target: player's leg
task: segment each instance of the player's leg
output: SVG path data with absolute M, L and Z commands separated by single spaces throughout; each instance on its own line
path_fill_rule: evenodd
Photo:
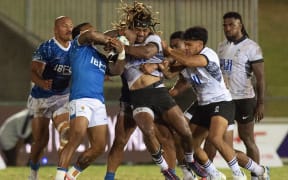
M 161 149 L 160 148 L 160 143 L 159 143 L 157 138 L 156 137 L 155 130 L 154 117 L 154 113 L 150 108 L 144 107 L 140 107 L 142 108 L 136 108 L 133 112 L 133 117 L 137 125 L 143 134 L 143 138 L 146 146 L 148 150 L 151 154 L 160 153 Z
M 212 162 L 214 158 L 215 158 L 217 151 L 216 147 L 207 139 L 206 138 L 204 145 L 204 151 L 207 153 L 208 157 Z M 227 143 L 233 148 L 233 133 L 234 125 L 229 125 L 227 130 L 224 136 L 224 141 Z
M 227 129 L 229 122 L 233 122 L 234 116 L 234 104 L 231 100 L 231 102 L 224 102 L 214 103 L 210 105 L 207 106 L 207 111 L 211 113 L 212 113 L 210 125 L 208 138 L 210 142 L 214 145 L 221 155 L 225 160 L 228 164 L 233 174 L 234 179 L 237 178 L 242 179 L 242 178 L 246 179 L 245 175 L 241 170 L 237 160 L 235 151 L 234 150 L 224 139 L 224 134 L 226 133 Z M 217 108 L 218 112 L 215 112 L 215 108 Z
M 40 165 L 39 161 L 43 153 L 43 151 L 47 144 L 49 140 L 49 130 L 50 118 L 52 115 L 52 113 L 50 109 L 50 104 L 48 103 L 48 99 L 42 98 L 37 99 L 32 97 L 33 96 L 29 96 L 27 106 L 29 109 L 29 111 L 33 113 L 32 126 L 32 139 L 31 150 L 29 158 L 30 169 L 31 169 L 29 177 L 30 180 L 38 179 L 38 172 Z
M 208 176 L 213 179 L 217 177 L 218 178 L 223 176 L 221 172 L 216 169 L 215 165 L 211 162 L 206 153 L 202 148 L 201 145 L 203 142 L 207 137 L 209 132 L 207 127 L 205 126 L 199 125 L 192 123 L 190 123 L 190 127 L 193 131 L 193 145 L 195 157 L 197 159 L 197 163 L 196 161 L 192 164 L 189 166 L 198 176 L 203 177 L 208 177 Z
M 246 99 L 234 100 L 236 106 L 235 117 L 236 120 L 238 124 L 238 133 L 240 138 L 243 142 L 246 148 L 246 155 L 259 164 L 260 158 L 259 150 L 256 144 L 254 136 L 254 113 L 256 105 L 256 101 L 255 98 L 248 98 L 250 99 Z M 258 178 L 255 174 L 251 173 L 252 179 L 256 179 Z
M 70 164 L 71 159 L 78 146 L 80 145 L 84 138 L 85 137 L 88 125 L 88 121 L 86 117 L 82 116 L 78 116 L 70 121 L 70 133 L 68 142 L 64 147 L 60 156 L 59 159 L 56 177 L 55 180 L 62 179 L 66 176 L 66 173 Z
M 57 98 L 56 104 L 55 102 L 54 106 L 56 109 L 53 113 L 53 119 L 52 117 L 54 127 L 55 127 L 59 134 L 59 138 L 60 144 L 58 151 L 60 155 L 61 151 L 65 145 L 68 141 L 69 131 L 70 122 L 69 121 L 69 108 L 68 95 L 62 95 L 60 96 L 55 96 L 55 98 Z
M 91 146 L 83 152 L 78 158 L 77 161 L 72 168 L 69 169 L 67 176 L 70 179 L 76 179 L 84 169 L 85 169 L 100 155 L 105 151 L 105 147 L 107 143 L 108 123 L 106 108 L 102 102 L 97 99 L 81 99 L 76 103 L 82 108 L 81 112 L 77 110 L 78 117 L 88 120 L 86 126 L 88 139 Z M 69 138 L 68 144 L 64 147 L 63 152 L 63 156 L 67 146 L 69 146 L 71 138 Z M 71 124 L 71 128 L 70 132 L 73 133 L 72 126 Z M 75 151 L 78 146 L 73 150 Z M 72 137 L 74 135 L 69 136 Z M 61 156 L 62 158 L 62 153 Z
M 70 124 L 69 119 L 69 112 L 65 112 L 67 113 L 63 113 L 54 117 L 53 120 L 54 127 L 55 127 L 59 134 L 59 139 L 60 145 L 58 149 L 59 154 L 60 154 L 65 145 L 68 143 L 69 133 Z
M 154 113 L 151 107 L 158 108 L 158 104 L 165 105 L 165 99 L 167 96 L 169 97 L 167 89 L 163 87 L 164 88 L 147 88 L 139 89 L 135 91 L 130 91 L 131 104 L 133 105 L 133 118 L 139 128 L 142 132 L 145 145 L 147 149 L 150 153 L 154 162 L 161 168 L 161 171 L 164 176 L 169 179 L 178 179 L 178 178 L 171 169 L 169 169 L 168 165 L 165 159 L 162 154 L 162 150 L 159 142 L 155 134 Z M 163 97 L 164 90 L 167 95 Z M 147 106 L 151 105 L 152 107 Z
M 166 124 L 159 122 L 160 120 L 157 120 L 158 122 L 155 122 L 156 128 L 155 127 L 156 135 L 156 136 L 161 145 L 163 149 L 163 155 L 170 169 L 174 169 L 175 171 L 176 163 L 176 156 L 175 145 L 173 137 L 172 132 Z
M 259 150 L 256 144 L 254 136 L 254 123 L 253 121 L 245 124 L 238 123 L 238 133 L 240 138 L 243 142 L 245 145 L 247 151 L 247 155 L 256 162 L 259 163 L 260 159 L 259 152 Z
M 90 145 L 91 146 L 82 153 L 80 155 L 77 160 L 77 161 L 73 167 L 68 170 L 67 176 L 71 179 L 76 179 L 80 174 L 83 170 L 84 170 L 102 154 L 104 153 L 106 144 L 107 144 L 107 136 L 108 128 L 107 124 L 103 124 L 103 125 L 96 126 L 88 128 L 87 132 L 88 138 Z
M 178 105 L 175 105 L 167 111 L 165 113 L 163 119 L 167 120 L 167 122 L 177 133 L 180 137 L 182 142 L 183 142 L 184 150 L 186 152 L 192 152 L 192 133 L 189 127 L 187 120 L 186 120 L 182 111 Z
M 136 128 L 136 124 L 132 117 L 132 111 L 130 107 L 131 106 L 126 105 L 123 103 L 120 108 L 120 111 L 117 117 L 117 120 L 115 128 L 115 138 L 113 142 L 113 144 L 109 152 L 107 160 L 107 167 L 106 174 L 104 179 L 107 180 L 114 180 L 116 170 L 120 165 L 123 159 L 124 153 L 124 148 L 128 141 L 131 135 L 134 131 Z
M 169 167 L 165 159 L 162 154 L 162 148 L 156 136 L 155 131 L 154 117 L 154 113 L 151 109 L 144 107 L 146 108 L 136 108 L 133 112 L 133 118 L 134 118 L 137 125 L 141 131 L 142 131 L 143 135 L 144 142 L 148 151 L 149 151 L 152 156 L 153 161 L 158 165 L 161 169 L 162 174 L 168 179 L 178 179 L 178 178 L 175 174 L 175 172 L 171 169 Z
M 184 151 L 185 151 L 185 158 L 186 162 L 192 162 L 193 160 L 193 156 L 192 137 L 192 133 L 189 127 L 187 120 L 186 120 L 182 111 L 178 105 L 174 105 L 174 106 L 165 112 L 163 117 L 171 127 L 172 128 L 176 131 L 176 133 L 180 136 Z
M 40 162 L 39 162 L 43 153 L 44 148 L 47 146 L 49 139 L 49 126 L 50 120 L 49 118 L 39 117 L 34 117 L 32 120 L 32 132 L 33 142 L 31 145 L 31 150 L 29 160 L 30 158 L 30 164 L 31 172 L 29 177 L 31 180 L 36 179 L 37 179 L 38 175 L 38 171 L 40 166 Z
M 255 175 L 258 179 L 269 180 L 270 180 L 270 171 L 268 167 L 266 166 L 258 165 L 260 164 L 254 161 L 244 153 L 240 151 L 236 150 L 235 150 L 237 155 L 237 159 L 239 163 L 240 166 L 248 170 Z M 251 178 L 253 180 L 254 177 L 252 175 Z

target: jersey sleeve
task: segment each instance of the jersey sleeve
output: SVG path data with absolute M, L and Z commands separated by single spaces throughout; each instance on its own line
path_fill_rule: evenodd
M 47 42 L 43 43 L 36 49 L 37 50 L 33 53 L 32 57 L 32 61 L 39 61 L 45 63 L 47 62 L 47 58 L 48 60 L 51 53 L 51 51 L 49 51 L 49 44 L 48 46 Z
M 158 47 L 158 51 L 161 52 L 162 52 L 161 38 L 157 35 L 150 35 L 150 37 L 149 35 L 145 41 L 145 44 L 152 43 L 156 44 Z
M 254 44 L 253 43 L 249 49 L 248 55 L 247 53 L 250 62 L 254 62 L 256 61 L 263 60 L 262 50 L 261 49 L 259 45 L 255 43 Z

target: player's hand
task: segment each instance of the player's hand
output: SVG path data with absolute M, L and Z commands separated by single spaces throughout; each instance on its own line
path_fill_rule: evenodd
M 157 68 L 158 70 L 158 64 L 152 63 L 144 63 L 146 64 L 142 64 L 140 67 L 140 70 L 145 74 L 150 74 L 156 70 Z
M 52 85 L 53 81 L 52 79 L 47 79 L 49 80 L 42 80 L 40 84 L 40 87 L 44 89 L 45 90 L 51 90 L 52 89 Z
M 264 103 L 259 103 L 261 104 L 257 104 L 254 116 L 255 122 L 260 122 L 264 117 Z
M 163 72 L 164 71 L 168 71 L 169 69 L 169 64 L 170 64 L 169 60 L 165 59 L 165 60 L 161 62 L 163 63 L 158 64 L 159 69 Z
M 129 29 L 125 29 L 125 31 L 123 31 L 123 35 L 128 39 L 130 44 L 134 44 L 136 40 L 137 36 L 135 32 Z
M 170 51 L 173 49 L 167 45 L 166 41 L 162 41 L 161 43 L 163 50 L 164 57 L 165 56 L 169 56 L 170 55 Z
M 111 47 L 113 47 L 115 49 L 116 53 L 120 53 L 124 50 L 124 46 L 123 43 L 116 38 L 111 38 L 110 41 L 110 43 L 109 43 Z

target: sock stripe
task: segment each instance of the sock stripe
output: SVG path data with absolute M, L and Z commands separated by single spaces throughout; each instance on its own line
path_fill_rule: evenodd
M 80 172 L 82 172 L 82 170 L 79 166 L 75 165 L 74 164 L 74 168 Z
M 67 168 L 59 167 L 57 167 L 57 170 L 62 171 L 68 172 L 67 171 L 69 170 Z
M 212 163 L 209 159 L 207 162 L 207 164 L 206 162 L 203 166 L 202 164 L 203 168 L 208 168 L 211 164 Z
M 252 161 L 249 157 L 249 160 L 247 164 L 245 166 L 246 169 L 249 169 L 250 168 L 252 164 Z
M 228 164 L 230 167 L 236 164 L 237 163 L 239 162 L 237 160 L 235 156 L 229 163 L 228 161 Z
M 163 162 L 163 158 L 161 157 L 157 159 L 153 158 L 154 162 L 158 164 L 161 164 Z

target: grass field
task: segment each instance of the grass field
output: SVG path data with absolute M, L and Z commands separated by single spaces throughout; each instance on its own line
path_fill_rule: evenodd
M 155 165 L 121 165 L 117 172 L 116 179 L 119 180 L 160 180 L 165 178 L 159 173 L 159 168 Z M 0 180 L 12 180 L 27 179 L 30 171 L 28 167 L 17 167 L 13 168 L 8 168 L 4 170 L 0 170 Z M 105 165 L 93 165 L 87 169 L 79 176 L 78 180 L 103 180 L 104 178 L 106 167 Z M 284 180 L 288 179 L 288 164 L 280 168 L 271 168 L 270 173 L 271 171 L 271 180 Z M 39 180 L 50 180 L 54 179 L 54 177 L 56 170 L 56 166 L 48 166 L 40 168 L 40 173 Z M 227 176 L 227 180 L 232 180 L 231 173 L 229 169 L 219 169 Z M 182 178 L 182 172 L 178 167 L 175 172 Z M 250 178 L 249 171 L 245 171 L 246 174 L 249 180 Z

